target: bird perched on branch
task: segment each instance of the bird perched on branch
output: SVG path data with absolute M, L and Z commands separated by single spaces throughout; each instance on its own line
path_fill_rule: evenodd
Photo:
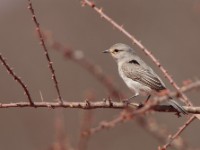
M 121 77 L 129 88 L 133 91 L 134 91 L 134 95 L 125 101 L 128 103 L 133 98 L 141 94 L 142 93 L 144 93 L 148 95 L 146 102 L 148 101 L 150 97 L 153 92 L 159 92 L 163 90 L 167 90 L 165 85 L 158 75 L 153 71 L 151 67 L 146 64 L 136 53 L 131 47 L 125 44 L 119 43 L 117 43 L 109 48 L 108 50 L 103 51 L 103 53 L 110 53 L 112 56 L 116 61 L 118 65 L 118 70 Z M 169 104 L 173 107 L 180 113 L 187 114 L 187 111 L 179 104 L 170 97 L 169 98 Z

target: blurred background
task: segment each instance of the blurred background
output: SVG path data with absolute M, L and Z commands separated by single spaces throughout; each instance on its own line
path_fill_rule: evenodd
M 116 21 L 121 24 L 150 50 L 151 50 L 173 77 L 180 86 L 184 80 L 199 78 L 200 50 L 200 0 L 195 0 L 191 1 L 185 0 L 162 1 L 158 0 L 151 1 L 141 0 L 114 0 L 110 1 L 102 0 L 94 0 L 98 7 L 102 7 L 105 12 Z M 37 18 L 43 30 L 51 34 L 55 40 L 70 48 L 83 51 L 85 57 L 95 64 L 99 66 L 106 74 L 110 76 L 117 87 L 128 96 L 132 94 L 118 75 L 116 63 L 112 60 L 110 56 L 102 54 L 102 50 L 106 49 L 112 45 L 120 42 L 132 45 L 130 40 L 104 20 L 89 7 L 81 7 L 80 1 L 76 0 L 34 0 L 33 5 Z M 35 32 L 35 26 L 32 21 L 30 12 L 27 8 L 28 2 L 25 0 L 18 1 L 14 0 L 0 0 L 0 53 L 7 58 L 7 62 L 14 68 L 15 73 L 21 77 L 28 87 L 32 96 L 34 101 L 41 101 L 40 93 L 41 91 L 44 100 L 53 102 L 57 97 L 45 56 Z M 58 109 L 35 108 L 12 108 L 8 109 L 0 109 L 0 150 L 48 150 L 51 145 L 55 142 L 56 136 L 56 121 L 60 114 L 63 122 L 63 129 L 65 134 L 73 147 L 77 146 L 79 136 L 81 119 L 85 111 L 76 109 L 62 109 L 58 113 Z M 62 97 L 66 100 L 71 101 L 84 101 L 87 92 L 92 90 L 97 100 L 101 100 L 109 95 L 108 91 L 91 75 L 85 70 L 75 63 L 69 60 L 64 59 L 62 54 L 49 47 L 49 52 L 55 69 L 61 92 Z M 137 149 L 156 149 L 160 143 L 142 128 L 133 120 L 109 130 L 104 130 L 92 136 L 88 146 L 88 150 L 98 150 L 102 149 L 106 150 Z M 0 102 L 5 103 L 27 101 L 22 89 L 7 73 L 4 66 L 0 65 Z M 162 127 L 168 127 L 170 133 L 174 133 L 185 122 L 187 117 L 178 118 L 170 113 L 155 113 L 154 116 Z M 186 129 L 182 135 L 188 142 L 191 147 L 200 147 L 199 141 L 200 137 L 197 133 L 200 129 L 198 119 Z M 97 126 L 100 121 L 113 119 L 119 114 L 119 110 L 96 109 L 93 112 L 94 117 L 92 127 Z M 172 90 L 174 90 L 159 70 L 143 52 L 135 46 L 133 46 L 141 57 L 152 66 L 157 73 L 161 76 L 168 87 Z M 187 94 L 195 105 L 199 105 L 199 91 Z

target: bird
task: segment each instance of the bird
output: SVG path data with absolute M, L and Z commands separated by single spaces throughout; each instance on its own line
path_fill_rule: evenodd
M 143 61 L 136 53 L 134 49 L 127 45 L 122 43 L 118 43 L 113 45 L 108 49 L 103 51 L 103 53 L 109 53 L 114 58 L 117 63 L 118 67 L 118 71 L 120 76 L 124 81 L 127 86 L 128 86 L 130 90 L 134 92 L 134 95 L 124 101 L 128 103 L 129 103 L 131 99 L 132 99 L 138 96 L 143 93 L 147 95 L 148 96 L 145 102 L 147 102 L 150 98 L 153 93 L 160 92 L 167 89 L 164 83 L 158 75 L 154 72 L 152 68 Z M 180 113 L 187 114 L 187 111 L 177 102 L 170 97 L 168 103 L 173 107 Z

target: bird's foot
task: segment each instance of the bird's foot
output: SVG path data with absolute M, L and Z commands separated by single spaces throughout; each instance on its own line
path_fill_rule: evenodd
M 125 99 L 121 101 L 127 106 L 130 104 L 130 100 L 129 99 Z
M 139 103 L 138 108 L 139 109 L 143 107 L 144 107 L 145 104 L 143 103 Z

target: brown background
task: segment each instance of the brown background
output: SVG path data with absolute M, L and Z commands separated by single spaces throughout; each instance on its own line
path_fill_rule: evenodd
M 106 13 L 119 23 L 124 25 L 127 30 L 134 35 L 149 49 L 151 50 L 173 77 L 180 86 L 183 80 L 188 79 L 194 79 L 199 77 L 200 51 L 200 0 L 195 0 L 191 1 L 185 0 L 171 0 L 165 1 L 155 0 L 151 1 L 143 0 L 115 0 L 111 1 L 101 0 L 96 0 L 97 6 L 102 6 Z M 131 93 L 119 77 L 117 71 L 116 63 L 108 56 L 104 55 L 100 52 L 115 43 L 122 42 L 127 44 L 131 44 L 130 40 L 102 19 L 90 8 L 82 8 L 78 0 L 34 0 L 33 3 L 37 17 L 43 30 L 52 32 L 56 40 L 69 47 L 84 51 L 85 56 L 98 65 L 108 74 L 112 77 L 115 83 L 120 90 L 131 96 Z M 43 51 L 38 43 L 30 13 L 27 7 L 27 1 L 23 0 L 19 1 L 13 0 L 0 0 L 0 51 L 3 56 L 7 58 L 9 63 L 28 86 L 34 101 L 41 101 L 40 94 L 40 90 L 46 101 L 55 101 L 56 93 L 52 82 Z M 42 108 L 38 109 L 28 108 L 0 109 L 0 150 L 42 150 L 46 149 L 54 142 L 55 136 L 55 126 L 56 110 Z M 49 48 L 50 54 L 54 64 L 62 95 L 66 100 L 77 101 L 83 101 L 85 91 L 92 88 L 95 92 L 98 100 L 106 97 L 108 93 L 105 88 L 88 73 L 76 64 L 70 61 L 66 61 L 61 54 Z M 98 150 L 102 149 L 106 150 L 137 149 L 156 149 L 159 143 L 141 128 L 137 124 L 134 120 L 130 122 L 119 126 L 111 130 L 101 132 L 93 136 L 89 144 L 89 150 Z M 27 101 L 21 88 L 7 73 L 4 67 L 0 65 L 0 102 L 5 103 L 23 101 Z M 62 111 L 63 113 L 66 133 L 70 139 L 72 145 L 76 146 L 79 133 L 80 122 L 83 111 L 66 109 Z M 161 124 L 168 127 L 173 134 L 186 119 L 185 117 L 178 119 L 173 114 L 156 113 L 155 116 Z M 183 137 L 188 140 L 191 147 L 200 147 L 199 140 L 200 138 L 199 133 L 200 129 L 199 122 L 196 121 L 183 132 Z M 95 116 L 93 126 L 97 125 L 100 120 L 109 120 L 117 116 L 120 111 L 114 110 L 99 110 L 94 110 Z M 139 55 L 153 66 L 156 71 L 163 78 L 162 74 L 142 51 L 136 47 L 134 47 Z M 199 104 L 197 91 L 188 94 L 194 104 Z M 167 80 L 163 81 L 172 89 Z

